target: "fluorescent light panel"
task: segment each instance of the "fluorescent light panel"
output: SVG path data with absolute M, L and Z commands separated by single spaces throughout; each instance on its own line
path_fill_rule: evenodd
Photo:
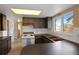
M 11 8 L 12 11 L 16 14 L 20 14 L 31 15 L 40 15 L 41 11 L 37 10 L 31 10 L 23 9 L 19 9 Z

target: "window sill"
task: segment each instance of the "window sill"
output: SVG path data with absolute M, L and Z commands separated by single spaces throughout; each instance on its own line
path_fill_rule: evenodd
M 69 36 L 73 36 L 73 32 L 67 33 L 69 32 L 53 32 L 61 35 L 65 34 L 63 35 Z

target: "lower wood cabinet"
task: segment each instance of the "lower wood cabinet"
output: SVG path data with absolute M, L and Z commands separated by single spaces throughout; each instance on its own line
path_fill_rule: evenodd
M 49 39 L 41 35 L 37 35 L 36 37 L 35 35 L 35 42 L 36 44 L 43 43 L 49 43 L 53 42 Z
M 40 35 L 36 35 L 35 38 L 35 44 L 43 43 L 42 37 Z
M 0 37 L 0 55 L 5 55 L 10 51 L 11 47 L 11 37 L 10 36 L 8 37 Z

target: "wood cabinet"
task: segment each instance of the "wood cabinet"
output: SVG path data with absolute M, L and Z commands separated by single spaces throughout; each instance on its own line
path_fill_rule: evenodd
M 6 22 L 6 16 L 0 13 L 0 31 L 6 30 L 6 24 L 7 20 Z
M 35 38 L 36 44 L 39 43 L 51 43 L 52 42 L 66 40 L 62 38 L 61 37 L 49 34 L 38 34 L 40 35 L 35 35 Z
M 35 44 L 44 43 L 51 43 L 52 41 L 51 40 L 47 38 L 42 35 L 35 35 Z
M 10 36 L 8 37 L 0 37 L 0 55 L 5 55 L 6 54 L 10 51 L 11 47 L 11 37 Z
M 39 35 L 35 35 L 35 44 L 38 44 L 43 43 L 42 37 Z
M 23 17 L 23 26 L 32 25 L 33 25 L 34 28 L 47 28 L 48 26 L 48 22 L 47 24 L 48 20 L 47 18 L 29 18 Z

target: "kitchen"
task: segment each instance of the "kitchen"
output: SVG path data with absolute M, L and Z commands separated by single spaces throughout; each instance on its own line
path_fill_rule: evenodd
M 45 34 L 48 33 L 48 18 L 31 18 L 23 17 L 22 24 L 22 31 L 23 35 L 22 33 L 22 39 L 26 39 L 23 41 L 25 42 L 31 40 L 31 43 L 29 44 L 35 44 L 35 35 L 41 34 Z M 25 41 L 25 40 L 26 40 L 27 41 Z

